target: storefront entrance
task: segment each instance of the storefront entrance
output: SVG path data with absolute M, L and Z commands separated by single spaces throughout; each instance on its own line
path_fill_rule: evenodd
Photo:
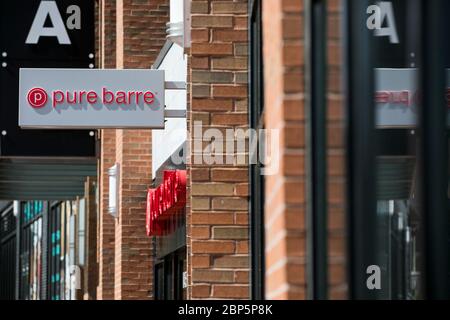
M 183 286 L 183 275 L 186 269 L 186 248 L 182 248 L 165 256 L 155 264 L 155 300 L 182 300 L 187 298 Z

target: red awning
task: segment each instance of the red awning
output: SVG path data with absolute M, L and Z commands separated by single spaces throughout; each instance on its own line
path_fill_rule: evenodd
M 169 230 L 169 218 L 181 213 L 186 203 L 186 170 L 168 170 L 163 172 L 163 183 L 157 188 L 148 190 L 147 198 L 146 221 L 146 231 L 148 236 L 159 236 L 167 234 Z

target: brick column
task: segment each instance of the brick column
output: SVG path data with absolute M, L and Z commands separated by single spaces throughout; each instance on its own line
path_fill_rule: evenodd
M 97 300 L 114 299 L 114 221 L 112 217 L 108 212 L 108 198 L 109 194 L 108 173 L 108 169 L 115 164 L 115 130 L 110 129 L 106 130 L 101 130 L 100 139 L 99 182 L 99 197 L 100 202 L 98 228 L 98 253 L 99 281 L 97 291 Z M 101 0 L 99 4 L 99 41 L 97 44 L 99 57 L 98 58 L 99 68 L 115 68 L 115 55 L 116 47 L 115 43 L 116 33 L 115 23 L 116 19 L 115 15 L 116 5 L 115 0 Z
M 248 229 L 248 169 L 246 165 L 195 163 L 195 157 L 202 151 L 197 149 L 195 141 L 191 139 L 190 144 L 192 152 L 190 156 L 188 197 L 189 205 L 187 211 L 188 283 L 188 298 L 194 299 L 207 298 L 225 298 L 242 299 L 249 298 L 249 252 Z M 203 121 L 203 130 L 214 129 L 224 133 L 226 129 L 248 128 L 247 69 L 247 1 L 200 1 L 194 0 L 191 7 L 192 19 L 192 43 L 190 55 L 188 123 L 189 133 L 193 135 L 195 121 Z M 223 139 L 216 139 L 215 143 L 222 144 L 224 151 L 225 147 Z M 210 145 L 211 141 L 205 140 L 203 146 Z M 224 156 L 216 152 L 215 156 Z
M 340 11 L 341 5 L 341 0 L 329 0 L 328 3 L 328 68 L 328 93 L 327 97 L 328 107 L 327 123 L 328 137 L 328 153 L 327 157 L 328 167 L 328 230 L 329 228 L 328 246 L 329 299 L 346 299 L 348 292 L 346 276 L 346 244 L 345 221 L 345 175 L 344 116 L 344 112 L 343 97 L 340 79 L 343 77 L 341 60 L 342 54 L 342 43 L 340 35 L 340 22 L 342 15 Z
M 100 0 L 100 22 L 101 20 L 100 28 L 100 58 L 99 60 L 101 68 L 115 68 L 116 64 L 116 0 Z
M 266 299 L 304 299 L 306 295 L 306 245 L 305 212 L 305 134 L 303 52 L 303 1 L 285 0 L 287 1 L 269 0 L 262 2 L 263 26 L 265 94 L 265 125 L 268 130 L 279 130 L 281 138 L 279 150 L 281 156 L 280 171 L 277 175 L 266 176 L 265 228 L 266 232 Z
M 151 136 L 148 130 L 116 130 L 116 158 L 120 168 L 119 206 L 118 211 L 118 217 L 115 224 L 115 240 L 114 299 L 147 299 L 153 297 L 153 282 L 152 273 L 153 269 L 152 252 L 152 241 L 145 233 L 145 214 L 147 189 L 152 182 L 151 173 Z
M 263 28 L 265 95 L 265 128 L 280 130 L 281 140 L 280 150 L 281 158 L 281 169 L 279 174 L 266 177 L 265 223 L 266 227 L 266 299 L 305 299 L 308 284 L 306 274 L 306 223 L 305 208 L 306 181 L 305 158 L 306 149 L 305 140 L 305 113 L 304 62 L 303 0 L 263 0 Z M 327 128 L 327 154 L 328 170 L 327 174 L 328 238 L 328 261 L 329 295 L 331 299 L 346 298 L 345 264 L 344 199 L 345 182 L 344 176 L 343 116 L 342 95 L 340 84 L 341 70 L 339 28 L 339 10 L 340 0 L 328 0 L 328 49 Z
M 120 177 L 118 217 L 115 222 L 114 299 L 148 299 L 153 297 L 153 246 L 152 239 L 145 235 L 145 214 L 147 189 L 152 184 L 151 157 L 151 130 L 116 130 L 116 160 L 120 167 Z M 165 41 L 165 30 L 169 15 L 168 0 L 116 0 L 116 68 L 148 68 L 152 65 Z
M 99 277 L 99 282 L 97 290 L 97 299 L 102 300 L 109 300 L 114 298 L 114 238 L 114 219 L 108 212 L 109 191 L 108 170 L 115 162 L 115 130 L 110 129 L 101 131 L 101 144 L 99 176 L 100 198 L 99 224 L 98 228 L 99 232 L 98 239 L 98 255 Z

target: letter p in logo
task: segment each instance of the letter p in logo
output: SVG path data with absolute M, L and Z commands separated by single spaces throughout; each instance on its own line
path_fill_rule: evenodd
M 34 108 L 40 108 L 44 107 L 48 100 L 48 96 L 45 90 L 41 88 L 33 88 L 28 92 L 27 99 L 28 103 Z

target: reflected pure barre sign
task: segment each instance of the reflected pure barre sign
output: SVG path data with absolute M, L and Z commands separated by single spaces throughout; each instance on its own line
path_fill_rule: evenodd
M 417 112 L 421 102 L 421 95 L 418 86 L 418 70 L 413 68 L 399 69 L 380 68 L 375 70 L 376 80 L 376 91 L 374 95 L 376 108 L 376 124 L 378 128 L 414 128 L 417 124 Z M 445 102 L 448 109 L 446 122 L 450 124 L 450 69 L 447 72 L 447 87 L 442 93 Z
M 164 128 L 164 70 L 103 70 L 81 69 L 20 69 L 19 102 L 19 126 L 26 128 L 153 128 Z

